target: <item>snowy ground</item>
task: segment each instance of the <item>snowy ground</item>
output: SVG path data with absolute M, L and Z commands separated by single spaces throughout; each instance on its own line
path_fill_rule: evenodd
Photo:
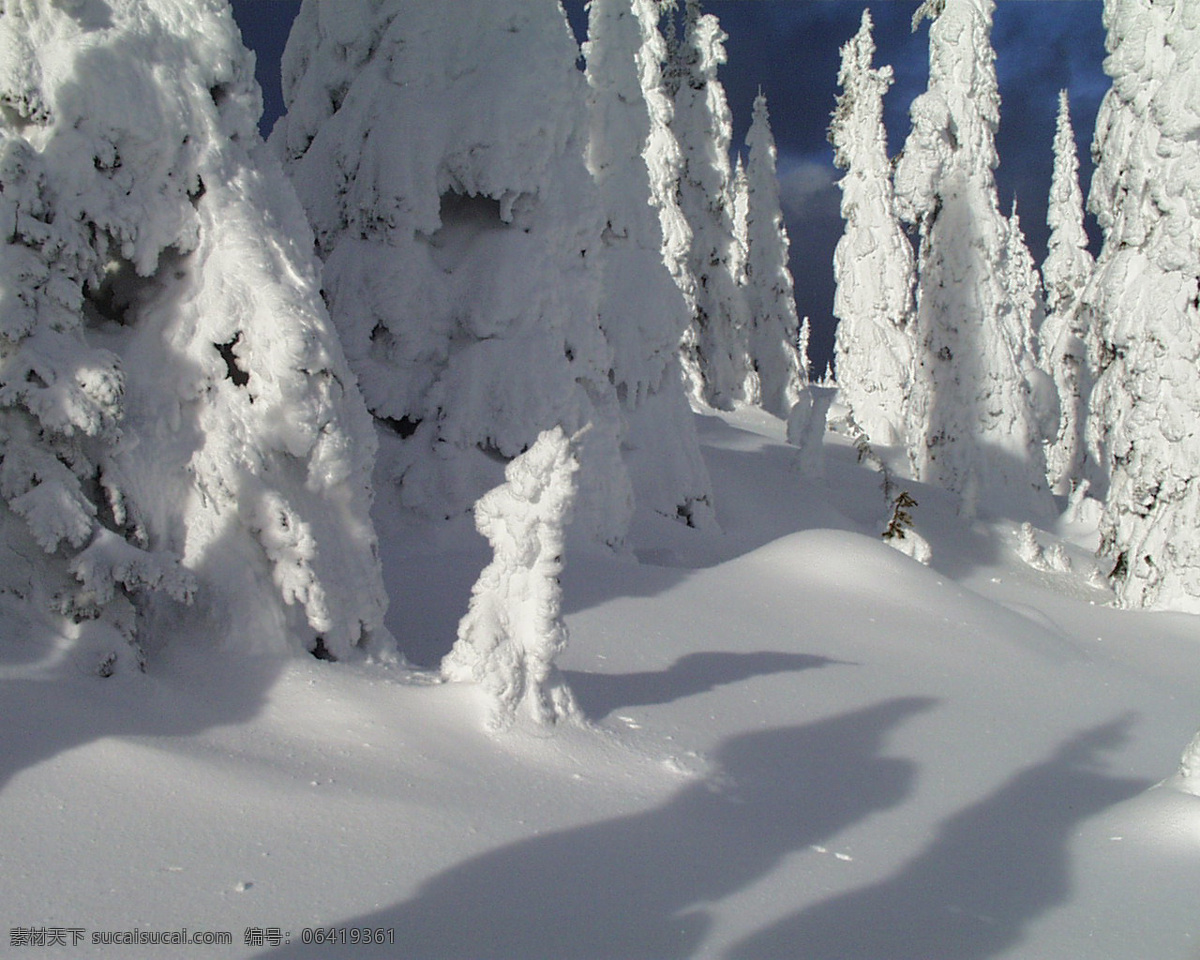
M 0 881 L 5 956 L 539 958 L 721 957 L 960 960 L 985 957 L 1194 959 L 1200 955 L 1200 799 L 1162 785 L 1200 721 L 1200 619 L 1113 611 L 1090 578 L 1086 527 L 1071 528 L 1072 571 L 1038 570 L 1019 559 L 1016 522 L 960 523 L 945 495 L 914 485 L 916 524 L 933 545 L 933 566 L 921 567 L 875 537 L 885 510 L 876 473 L 855 464 L 853 449 L 831 435 L 824 483 L 802 482 L 778 420 L 746 412 L 700 419 L 725 537 L 705 537 L 669 521 L 639 517 L 633 559 L 571 556 L 564 581 L 572 641 L 563 666 L 594 727 L 486 735 L 478 693 L 395 668 L 245 660 L 180 644 L 157 656 L 147 677 L 53 679 L 56 644 L 10 616 L 0 654 L 4 733 Z M 432 662 L 447 649 L 486 547 L 466 524 L 387 555 L 395 630 Z M 233 946 L 92 946 L 93 932 L 143 930 L 231 931 Z M 302 930 L 318 926 L 391 929 L 395 945 L 302 945 Z M 79 947 L 16 948 L 14 929 L 85 930 Z

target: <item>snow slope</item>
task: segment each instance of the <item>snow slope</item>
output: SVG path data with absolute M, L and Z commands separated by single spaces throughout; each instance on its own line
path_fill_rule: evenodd
M 488 735 L 479 690 L 398 666 L 259 659 L 173 642 L 144 676 L 45 680 L 59 644 L 8 617 L 0 650 L 6 751 L 0 779 L 0 899 L 9 928 L 83 927 L 83 945 L 37 949 L 43 957 L 543 957 L 1066 958 L 1195 958 L 1200 947 L 1195 905 L 1200 883 L 1200 799 L 1163 784 L 1200 721 L 1200 624 L 1193 616 L 1113 610 L 1107 591 L 1091 585 L 1086 523 L 1036 535 L 1045 549 L 1063 542 L 1072 571 L 1026 563 L 1012 522 L 963 524 L 950 494 L 913 484 L 915 524 L 934 549 L 926 568 L 877 540 L 886 509 L 876 473 L 855 463 L 854 449 L 830 434 L 824 481 L 803 480 L 778 419 L 745 410 L 697 417 L 724 535 L 707 534 L 651 515 L 635 518 L 633 547 L 641 562 L 597 553 L 568 556 L 562 585 L 571 645 L 559 661 L 591 725 Z M 459 527 L 397 530 L 385 498 L 375 508 L 392 595 L 390 629 L 419 643 L 429 665 L 446 651 L 488 547 L 464 518 Z M 230 930 L 233 946 L 92 946 L 93 931 L 174 930 Z M 395 946 L 302 945 L 302 929 L 315 926 L 393 929 Z

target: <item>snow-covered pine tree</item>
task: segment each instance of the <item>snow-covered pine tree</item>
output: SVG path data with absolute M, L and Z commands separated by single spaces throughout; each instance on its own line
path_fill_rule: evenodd
M 883 97 L 892 82 L 891 66 L 872 67 L 875 50 L 870 13 L 864 9 L 858 33 L 843 47 L 839 83 L 842 88 L 829 132 L 837 166 L 847 172 L 840 182 L 845 230 L 835 250 L 834 268 L 836 284 L 834 314 L 839 319 L 834 346 L 840 394 L 856 421 L 874 443 L 892 445 L 903 441 L 912 379 L 913 350 L 908 327 L 915 279 L 912 248 L 897 218 L 883 120 Z
M 169 0 L 109 0 L 105 3 L 9 3 L 0 17 L 0 452 L 0 550 L 3 593 L 33 606 L 50 603 L 63 613 L 87 667 L 105 673 L 139 661 L 146 642 L 191 630 L 255 651 L 303 647 L 333 657 L 387 637 L 382 621 L 385 606 L 370 510 L 371 425 L 322 304 L 303 211 L 256 131 L 261 101 L 250 56 L 224 3 L 183 4 Z
M 1200 364 L 1200 95 L 1200 10 L 1185 0 L 1107 0 L 1104 13 L 1108 34 L 1105 69 L 1113 81 L 1098 115 L 1093 153 L 1098 159 L 1089 201 L 1103 232 L 1103 246 L 1084 300 L 1097 316 L 1101 346 L 1100 372 L 1090 410 L 1089 433 L 1106 458 L 1111 477 L 1101 522 L 1102 552 L 1113 563 L 1112 578 L 1120 605 L 1200 612 Z
M 1198 731 L 1185 749 L 1180 761 L 1180 765 L 1178 774 L 1180 788 L 1184 791 L 1200 797 L 1200 731 Z
M 1047 449 L 1048 478 L 1055 493 L 1065 494 L 1084 481 L 1096 485 L 1095 467 L 1087 453 L 1086 432 L 1088 401 L 1097 371 L 1098 351 L 1090 312 L 1081 299 L 1094 267 L 1084 226 L 1083 198 L 1078 175 L 1078 161 L 1067 90 L 1060 92 L 1054 151 L 1054 164 L 1047 215 L 1050 232 L 1047 255 L 1042 268 L 1047 316 L 1039 331 L 1041 365 L 1055 381 L 1060 410 L 1059 423 Z
M 538 725 L 579 718 L 578 706 L 553 662 L 569 641 L 561 611 L 561 589 L 559 581 L 565 544 L 564 533 L 575 497 L 575 476 L 579 467 L 571 448 L 571 441 L 560 427 L 543 433 L 532 447 L 507 465 L 504 483 L 485 494 L 475 505 L 475 524 L 492 546 L 494 556 L 473 587 L 469 610 L 460 623 L 457 643 L 443 661 L 442 673 L 449 680 L 481 683 L 491 702 L 490 726 L 495 729 L 507 728 L 523 710 Z
M 748 364 L 745 347 L 747 319 L 745 297 L 735 274 L 740 256 L 735 229 L 729 150 L 732 137 L 732 118 L 718 74 L 719 66 L 726 62 L 725 35 L 714 15 L 702 13 L 699 0 L 686 0 L 684 36 L 676 48 L 676 59 L 670 68 L 674 78 L 674 115 L 671 128 L 681 147 L 684 163 L 678 187 L 680 207 L 692 231 L 687 270 L 695 284 L 691 319 L 680 350 L 692 397 L 719 409 L 727 409 L 743 398 Z
M 754 102 L 752 120 L 747 136 L 748 159 L 745 170 L 745 257 L 744 280 L 748 312 L 746 346 L 750 368 L 750 382 L 745 390 L 748 398 L 776 416 L 786 419 L 797 402 L 812 403 L 806 395 L 807 382 L 798 348 L 799 322 L 795 302 L 792 276 L 788 266 L 789 241 L 781 209 L 776 166 L 777 150 L 770 126 L 766 97 L 760 91 Z
M 1041 438 L 1032 403 L 1029 378 L 1036 365 L 1029 352 L 1031 318 L 1005 309 L 1008 269 L 1004 266 L 1009 227 L 999 209 L 993 170 L 998 162 L 993 138 L 999 121 L 999 101 L 990 36 L 994 0 L 925 0 L 913 20 L 931 16 L 929 89 L 911 104 L 912 129 L 894 175 L 899 214 L 920 228 L 917 299 L 913 323 L 915 375 L 906 433 L 915 476 L 960 494 L 965 515 L 976 511 L 1048 518 L 1053 506 L 1047 488 Z
M 689 305 L 666 263 L 674 254 L 664 254 L 664 223 L 677 232 L 681 216 L 674 199 L 674 182 L 678 179 L 679 151 L 669 128 L 671 106 L 663 87 L 661 68 L 665 52 L 655 0 L 591 0 L 587 40 L 583 47 L 589 91 L 588 165 L 595 180 L 606 219 L 600 251 L 605 279 L 599 305 L 599 323 L 613 349 L 612 377 L 627 425 L 622 444 L 639 505 L 698 526 L 714 525 L 710 483 L 701 453 L 680 365 L 678 347 L 689 320 Z M 689 234 L 684 234 L 681 250 L 685 252 Z M 652 175 L 662 182 L 655 191 Z
M 748 248 L 749 185 L 743 155 L 739 152 L 736 157 L 731 183 L 734 237 L 736 241 L 734 248 L 735 257 L 733 262 L 732 271 L 739 284 L 745 285 Z
M 378 485 L 398 483 L 400 502 L 423 517 L 459 516 L 499 480 L 504 463 L 521 453 L 545 430 L 562 423 L 571 431 L 593 424 L 578 452 L 582 463 L 574 533 L 609 545 L 621 541 L 631 514 L 632 490 L 619 452 L 620 410 L 612 382 L 613 352 L 599 327 L 601 209 L 587 164 L 587 84 L 576 67 L 579 51 L 558 0 L 457 0 L 453 5 L 367 0 L 327 3 L 305 0 L 290 36 L 282 65 L 287 112 L 271 134 L 313 223 L 331 313 L 382 437 Z
M 1060 417 L 1060 410 L 1057 389 L 1053 379 L 1041 366 L 1039 334 L 1045 318 L 1046 310 L 1042 292 L 1042 280 L 1027 244 L 1019 218 L 1017 201 L 1015 196 L 1007 219 L 1003 257 L 998 265 L 1002 278 L 1002 296 L 999 307 L 1001 325 L 1019 332 L 1023 339 L 1023 350 L 1020 359 L 1028 388 L 1031 407 L 1044 455 L 1046 446 L 1057 436 Z

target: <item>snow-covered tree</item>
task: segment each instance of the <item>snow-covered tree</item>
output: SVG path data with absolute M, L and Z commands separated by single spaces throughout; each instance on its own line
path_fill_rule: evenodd
M 387 638 L 382 622 L 385 603 L 369 510 L 373 436 L 367 415 L 322 304 L 302 209 L 256 132 L 262 99 L 231 14 L 222 3 L 183 4 L 169 0 L 109 0 L 105 3 L 7 3 L 0 18 L 0 548 L 3 593 L 32 605 L 51 605 L 62 614 L 89 668 L 105 673 L 140 661 L 151 634 L 178 635 L 202 623 L 204 635 L 257 651 L 296 645 L 333 657 Z
M 805 398 L 807 380 L 798 348 L 799 322 L 795 302 L 792 276 L 788 266 L 789 241 L 781 209 L 776 166 L 777 151 L 769 120 L 766 97 L 760 92 L 754 101 L 752 120 L 746 139 L 748 158 L 745 170 L 745 265 L 743 270 L 748 314 L 746 342 L 751 377 L 745 390 L 748 398 L 779 418 L 786 418 L 795 404 Z
M 1094 482 L 1094 468 L 1087 454 L 1086 433 L 1088 399 L 1096 377 L 1097 349 L 1090 312 L 1081 299 L 1094 267 L 1083 219 L 1083 198 L 1078 175 L 1078 160 L 1067 91 L 1061 90 L 1054 149 L 1054 166 L 1047 215 L 1050 231 L 1047 256 L 1042 267 L 1047 316 L 1039 331 L 1041 365 L 1054 379 L 1060 407 L 1059 422 L 1047 450 L 1048 478 L 1055 493 L 1065 494 L 1083 481 Z
M 859 31 L 843 48 L 839 83 L 842 89 L 829 131 L 837 166 L 847 172 L 840 182 L 845 231 L 835 250 L 834 268 L 836 283 L 834 314 L 839 320 L 835 342 L 837 377 L 842 397 L 856 421 L 874 442 L 888 445 L 903 442 L 912 377 L 913 351 L 908 329 L 914 279 L 912 247 L 897 219 L 883 118 L 883 97 L 893 80 L 891 67 L 873 68 L 875 50 L 870 13 L 864 9 Z
M 618 544 L 631 517 L 631 487 L 620 456 L 620 410 L 612 381 L 613 352 L 598 324 L 603 215 L 587 166 L 587 83 L 576 67 L 579 51 L 558 0 L 458 0 L 452 5 L 385 0 L 305 1 L 291 33 L 282 65 L 287 114 L 271 134 L 313 222 L 331 314 L 382 434 L 379 482 L 397 482 L 402 504 L 421 515 L 435 518 L 459 515 L 498 481 L 503 464 L 526 449 L 542 431 L 562 423 L 571 432 L 593 424 L 581 446 L 580 494 L 574 529 L 590 540 Z M 649 369 L 629 369 L 632 350 L 621 344 L 622 377 L 648 390 Z
M 1006 225 L 1003 256 L 998 266 L 1002 280 L 1002 294 L 999 306 L 1001 325 L 1019 332 L 1023 338 L 1021 360 L 1038 435 L 1042 442 L 1044 455 L 1045 447 L 1058 433 L 1060 410 L 1057 389 L 1053 379 L 1041 366 L 1039 333 L 1044 323 L 1046 312 L 1042 291 L 1042 280 L 1027 244 L 1018 213 L 1017 202 L 1014 197 Z
M 731 183 L 731 189 L 733 220 L 733 228 L 735 240 L 732 271 L 738 283 L 745 285 L 748 248 L 749 182 L 742 154 L 739 152 L 736 157 Z
M 688 272 L 695 285 L 691 320 L 681 348 L 684 368 L 693 398 L 725 410 L 743 398 L 748 363 L 745 347 L 747 320 L 745 299 L 736 275 L 740 254 L 734 223 L 734 203 L 729 152 L 732 136 L 732 118 L 717 70 L 726 61 L 725 34 L 714 15 L 702 13 L 699 0 L 688 0 L 685 12 L 685 30 L 671 66 L 675 91 L 672 129 L 682 150 L 684 164 L 678 187 L 681 208 L 693 234 L 688 257 Z
M 1200 797 L 1200 731 L 1198 731 L 1186 748 L 1181 758 L 1179 770 L 1179 785 L 1185 791 Z
M 990 35 L 994 0 L 926 0 L 913 22 L 930 15 L 930 86 L 910 107 L 913 126 L 894 176 L 899 214 L 920 227 L 917 297 L 913 326 L 915 375 L 906 433 L 915 476 L 959 493 L 966 516 L 979 508 L 995 513 L 1044 516 L 1051 512 L 1041 437 L 1032 402 L 1030 380 L 1037 365 L 1029 349 L 1032 318 L 1007 307 L 1009 225 L 999 210 L 994 175 L 997 160 L 994 139 L 999 119 L 999 100 Z
M 605 279 L 599 305 L 599 322 L 612 348 L 612 378 L 626 423 L 623 445 L 638 504 L 699 526 L 712 525 L 711 488 L 684 387 L 678 347 L 689 320 L 688 304 L 667 263 L 674 255 L 664 252 L 664 224 L 678 232 L 679 211 L 673 195 L 680 164 L 678 147 L 668 127 L 672 109 L 660 76 L 666 48 L 658 27 L 659 12 L 654 0 L 592 0 L 589 6 L 588 39 L 583 48 L 589 89 L 588 164 L 598 188 L 606 223 L 600 249 Z M 652 173 L 660 182 L 657 191 L 652 183 Z
M 1093 151 L 1098 160 L 1089 201 L 1103 232 L 1103 246 L 1084 299 L 1097 318 L 1101 348 L 1100 375 L 1093 393 L 1089 431 L 1112 473 L 1101 523 L 1102 551 L 1111 561 L 1118 602 L 1126 606 L 1156 606 L 1200 613 L 1200 284 L 1200 21 L 1195 4 L 1181 0 L 1109 0 L 1105 7 L 1108 55 L 1104 66 L 1113 82 L 1098 115 Z
M 532 447 L 507 465 L 504 483 L 485 494 L 475 505 L 475 526 L 491 545 L 495 556 L 474 585 L 469 610 L 460 623 L 457 642 L 443 662 L 442 673 L 449 680 L 481 683 L 491 701 L 490 727 L 501 728 L 510 725 L 523 710 L 537 724 L 548 724 L 581 716 L 572 695 L 555 666 L 555 658 L 566 646 L 569 632 L 562 618 L 559 576 L 563 567 L 564 533 L 575 498 L 575 475 L 579 467 L 571 448 L 571 441 L 560 427 L 543 433 Z

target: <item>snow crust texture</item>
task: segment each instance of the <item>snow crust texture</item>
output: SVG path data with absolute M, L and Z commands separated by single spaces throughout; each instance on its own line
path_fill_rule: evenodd
M 369 513 L 373 440 L 370 423 L 322 303 L 303 212 L 255 130 L 261 104 L 251 63 L 225 3 L 171 0 L 113 0 L 109 2 L 7 3 L 0 21 L 0 456 L 0 544 L 4 593 L 58 612 L 91 668 L 105 673 L 143 657 L 138 638 L 149 621 L 167 636 L 190 617 L 203 619 L 208 634 L 256 651 L 323 645 L 331 656 L 385 641 L 383 589 Z

